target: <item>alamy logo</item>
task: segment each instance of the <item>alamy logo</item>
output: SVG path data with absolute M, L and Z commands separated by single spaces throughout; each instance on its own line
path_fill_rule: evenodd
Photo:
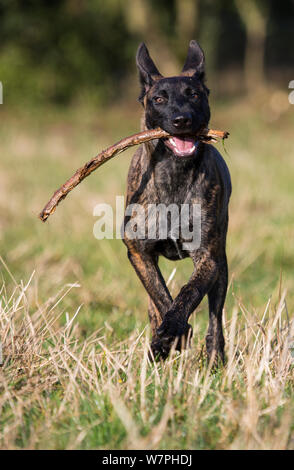
M 93 215 L 100 218 L 95 223 L 93 229 L 93 233 L 96 239 L 104 239 L 123 238 L 125 233 L 128 239 L 153 240 L 164 240 L 169 239 L 175 242 L 180 241 L 184 250 L 194 250 L 200 247 L 201 241 L 201 208 L 200 204 L 182 204 L 179 206 L 176 204 L 148 204 L 146 207 L 139 204 L 130 204 L 124 209 L 124 196 L 116 196 L 116 216 L 114 222 L 113 210 L 111 206 L 107 204 L 97 204 L 94 208 Z M 124 227 L 122 223 L 125 213 L 127 220 Z
M 290 92 L 288 98 L 289 99 L 289 103 L 293 105 L 294 103 L 294 90 Z M 294 89 L 294 80 L 291 80 L 289 83 L 289 84 L 288 88 L 290 89 Z

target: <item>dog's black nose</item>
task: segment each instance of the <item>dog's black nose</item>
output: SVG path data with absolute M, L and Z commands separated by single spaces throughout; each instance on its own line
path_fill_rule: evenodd
M 190 127 L 191 127 L 192 121 L 192 116 L 188 113 L 182 113 L 182 114 L 174 116 L 172 120 L 173 125 L 178 129 L 186 129 Z

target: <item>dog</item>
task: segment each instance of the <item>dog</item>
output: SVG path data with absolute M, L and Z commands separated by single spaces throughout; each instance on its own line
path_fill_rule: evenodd
M 194 136 L 202 129 L 207 127 L 210 119 L 210 110 L 208 101 L 209 91 L 205 83 L 205 59 L 203 51 L 196 41 L 192 40 L 189 45 L 187 57 L 180 75 L 165 78 L 161 75 L 150 56 L 145 44 L 141 43 L 137 51 L 136 60 L 141 87 L 139 99 L 143 106 L 144 112 L 141 126 L 142 130 L 160 127 L 173 137 L 150 141 L 140 146 L 133 156 L 128 174 L 126 208 L 123 226 L 124 230 L 123 240 L 127 248 L 128 257 L 149 296 L 148 312 L 152 334 L 151 349 L 153 358 L 166 359 L 173 344 L 180 350 L 187 347 L 192 334 L 192 328 L 187 321 L 205 295 L 208 295 L 209 307 L 209 323 L 206 339 L 206 347 L 208 360 L 224 362 L 224 338 L 222 328 L 222 312 L 226 295 L 228 279 L 228 271 L 226 253 L 226 239 L 228 223 L 228 206 L 231 193 L 231 184 L 230 173 L 224 160 L 218 151 L 212 145 L 197 141 Z M 137 212 L 128 208 L 146 207 L 157 204 L 181 208 L 184 204 L 191 208 L 197 204 L 200 209 L 200 243 L 196 246 L 187 245 L 181 234 L 176 240 L 172 235 L 170 213 L 167 222 L 168 227 L 166 239 L 147 236 L 131 236 L 129 227 L 147 228 L 147 217 L 135 221 Z M 158 266 L 159 255 L 172 260 L 178 260 L 188 257 L 192 260 L 194 268 L 189 280 L 173 300 Z M 187 223 L 191 228 L 193 220 L 189 212 Z M 183 220 L 178 228 L 182 229 Z

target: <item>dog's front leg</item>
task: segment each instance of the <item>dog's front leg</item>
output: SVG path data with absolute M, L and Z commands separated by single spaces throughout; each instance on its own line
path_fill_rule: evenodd
M 218 265 L 209 252 L 204 252 L 201 257 L 194 261 L 194 270 L 190 279 L 186 285 L 181 290 L 173 302 L 172 306 L 166 313 L 162 323 L 157 332 L 163 350 L 166 351 L 170 349 L 174 341 L 178 340 L 175 347 L 179 350 L 186 346 L 187 340 L 192 333 L 192 328 L 188 323 L 189 317 L 197 307 L 203 298 L 208 292 L 216 280 L 218 272 Z
M 166 285 L 157 263 L 157 258 L 143 252 L 137 251 L 129 246 L 128 249 L 128 257 L 136 272 L 153 302 L 162 319 L 164 318 L 165 312 L 172 306 L 172 298 Z
M 165 314 L 171 307 L 173 300 L 167 287 L 158 265 L 158 257 L 147 252 L 143 249 L 140 249 L 140 244 L 126 238 L 124 241 L 128 249 L 128 257 L 137 274 L 149 295 L 152 309 L 156 312 L 156 317 L 160 316 L 161 320 L 163 319 Z
M 166 312 L 171 309 L 173 301 L 159 268 L 157 257 L 151 255 L 143 251 L 139 251 L 135 245 L 126 242 L 128 249 L 128 257 L 143 285 L 149 295 L 149 303 L 148 310 L 152 333 L 152 341 L 151 346 L 153 357 L 158 357 L 167 358 L 170 348 L 165 349 L 164 345 L 157 335 L 157 329 L 164 317 Z
M 162 318 L 160 313 L 156 307 L 151 297 L 149 297 L 148 304 L 148 314 L 150 322 L 151 330 L 152 334 L 152 338 L 156 338 L 157 336 L 157 330 L 162 322 Z

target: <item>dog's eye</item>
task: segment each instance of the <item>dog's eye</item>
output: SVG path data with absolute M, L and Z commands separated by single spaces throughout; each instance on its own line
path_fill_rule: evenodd
M 185 93 L 188 98 L 190 98 L 197 99 L 198 97 L 198 96 L 197 92 L 190 88 L 189 88 L 185 90 Z
M 164 102 L 165 100 L 165 98 L 163 97 L 157 96 L 159 97 L 155 97 L 154 99 L 155 103 L 160 104 Z

